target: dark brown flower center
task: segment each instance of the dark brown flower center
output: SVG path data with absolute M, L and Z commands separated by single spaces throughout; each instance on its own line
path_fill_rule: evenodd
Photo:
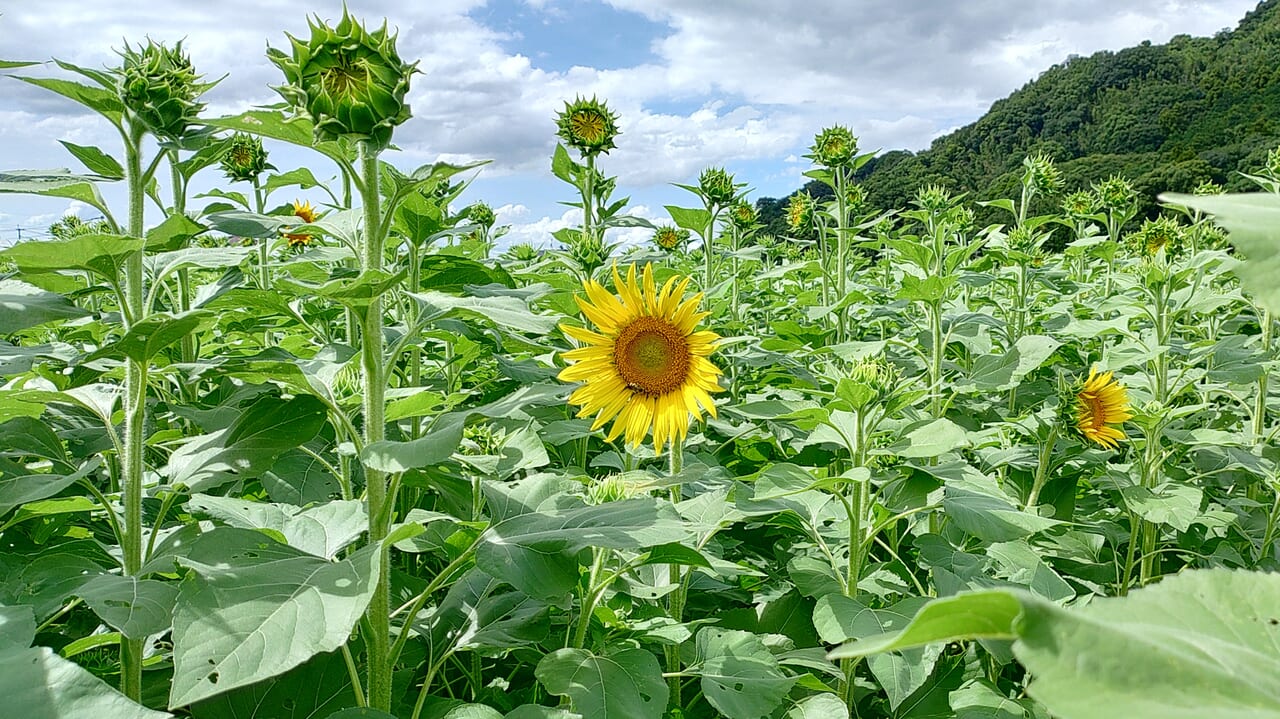
M 666 320 L 650 316 L 641 316 L 623 328 L 614 343 L 613 361 L 620 377 L 631 390 L 654 396 L 666 394 L 682 387 L 688 379 L 691 355 L 687 339 L 679 329 Z

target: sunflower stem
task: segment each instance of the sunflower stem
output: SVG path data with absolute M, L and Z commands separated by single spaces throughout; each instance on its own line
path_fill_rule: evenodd
M 1053 450 L 1058 437 L 1058 430 L 1056 425 L 1050 432 L 1047 438 L 1042 442 L 1039 453 L 1037 467 L 1032 486 L 1023 509 L 1030 510 L 1036 506 L 1041 492 L 1048 479 Z
M 126 362 L 124 397 L 124 455 L 121 459 L 124 517 L 123 570 L 127 576 L 138 577 L 142 566 L 142 498 L 145 468 L 144 461 L 148 362 L 130 358 Z M 144 237 L 144 181 L 141 162 L 142 129 L 132 122 L 128 127 L 125 146 L 129 215 L 128 236 L 140 239 Z M 125 304 L 124 313 L 126 325 L 131 326 L 145 318 L 143 258 L 146 249 L 140 248 L 128 256 L 124 265 Z M 122 637 L 120 645 L 121 691 L 126 697 L 140 702 L 142 687 L 142 668 L 144 639 Z
M 386 378 L 383 356 L 383 300 L 380 294 L 372 298 L 362 318 L 361 352 L 363 384 L 364 442 L 368 446 L 385 438 L 385 414 L 384 397 Z M 378 578 L 366 616 L 370 631 L 366 642 L 368 658 L 368 701 L 371 708 L 391 712 L 391 667 L 389 663 L 390 605 L 388 574 L 389 554 L 379 550 L 380 564 Z M 379 186 L 378 150 L 368 142 L 360 143 L 360 155 L 362 180 L 363 228 L 362 268 L 364 272 L 381 271 L 384 263 Z M 382 472 L 365 466 L 364 471 L 369 522 L 369 543 L 379 543 L 387 536 L 390 513 L 386 511 L 388 477 Z
M 668 677 L 669 693 L 669 708 L 675 709 L 681 708 L 682 681 L 679 675 L 681 666 L 680 649 L 679 645 L 667 645 L 664 650 L 667 672 L 675 675 Z M 681 565 L 671 564 L 668 569 L 670 582 L 677 587 L 670 595 L 668 608 L 670 617 L 677 623 L 682 622 L 684 606 L 686 600 L 688 576 L 682 574 Z M 683 438 L 672 438 L 669 449 L 669 476 L 673 481 L 669 491 L 669 498 L 673 505 L 678 504 L 682 497 L 680 485 L 673 480 L 682 472 L 684 442 Z

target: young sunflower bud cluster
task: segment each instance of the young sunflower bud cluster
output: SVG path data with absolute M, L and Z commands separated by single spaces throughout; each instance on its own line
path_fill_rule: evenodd
M 641 493 L 641 489 L 634 482 L 630 482 L 621 475 L 611 474 L 601 479 L 593 481 L 587 486 L 587 496 L 591 504 L 597 505 L 621 501 L 635 497 Z
M 404 64 L 396 50 L 396 36 L 389 34 L 386 24 L 370 33 L 344 9 L 342 18 L 334 28 L 318 19 L 309 20 L 310 38 L 304 41 L 289 35 L 292 55 L 274 48 L 268 48 L 268 57 L 285 74 L 286 84 L 275 89 L 293 108 L 296 113 L 312 120 L 316 141 L 332 141 L 342 137 L 365 142 L 380 150 L 390 145 L 393 129 L 409 118 L 410 109 L 405 100 L 416 64 Z
M 510 247 L 506 253 L 508 257 L 518 262 L 525 263 L 529 263 L 539 258 L 540 252 L 532 243 L 527 242 L 523 242 Z
M 865 358 L 853 366 L 837 384 L 835 393 L 838 400 L 845 402 L 855 411 L 860 411 L 874 404 L 884 405 L 899 392 L 902 386 L 900 372 L 896 367 L 880 357 Z
M 1032 254 L 1036 249 L 1036 245 L 1035 238 L 1031 230 L 1024 227 L 1016 227 L 1009 232 L 1006 239 L 1006 244 L 1010 250 L 1025 254 Z
M 126 44 L 121 67 L 116 71 L 118 96 L 128 112 L 150 132 L 160 139 L 172 141 L 179 139 L 196 120 L 204 105 L 196 100 L 202 90 L 190 59 L 183 51 L 180 41 L 172 49 L 149 40 L 145 46 L 135 49 Z
M 932 213 L 943 213 L 950 209 L 954 201 L 950 193 L 945 187 L 935 184 L 931 184 L 919 189 L 913 203 L 925 211 Z
M 858 139 L 849 128 L 837 125 L 824 129 L 817 135 L 811 148 L 811 157 L 818 164 L 829 169 L 848 166 L 857 154 L 858 146 Z
M 244 133 L 237 132 L 230 139 L 220 162 L 220 166 L 227 178 L 233 181 L 255 182 L 266 169 L 273 169 L 267 162 L 267 155 L 260 138 Z
M 581 234 L 569 244 L 568 251 L 569 256 L 573 259 L 585 270 L 590 273 L 604 264 L 609 254 L 608 249 L 601 238 L 588 234 Z
M 1219 195 L 1225 193 L 1225 188 L 1212 180 L 1206 180 L 1199 183 L 1193 190 L 1193 194 L 1197 196 Z

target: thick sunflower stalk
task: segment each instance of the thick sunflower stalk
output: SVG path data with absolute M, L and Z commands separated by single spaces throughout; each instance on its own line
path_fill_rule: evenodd
M 297 114 L 312 120 L 316 143 L 345 140 L 357 143 L 359 154 L 358 188 L 363 204 L 363 228 L 360 255 L 362 273 L 383 271 L 385 228 L 382 217 L 378 156 L 390 145 L 393 130 L 411 115 L 405 100 L 416 65 L 403 62 L 396 50 L 396 36 L 388 33 L 386 24 L 371 33 L 344 10 L 341 20 L 333 28 L 317 18 L 309 22 L 311 34 L 306 41 L 289 36 L 292 54 L 269 48 L 268 57 L 283 71 L 287 82 L 276 89 Z M 363 402 L 363 441 L 366 446 L 385 439 L 385 394 L 388 378 L 384 357 L 383 299 L 379 294 L 371 299 L 361 318 L 361 359 Z M 367 680 L 368 706 L 383 711 L 391 710 L 390 603 L 388 553 L 381 551 L 381 569 L 366 616 Z M 370 542 L 379 544 L 388 534 L 391 517 L 387 474 L 368 467 L 364 471 Z

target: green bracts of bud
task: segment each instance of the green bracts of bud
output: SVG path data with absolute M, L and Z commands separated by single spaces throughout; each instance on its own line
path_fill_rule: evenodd
M 272 47 L 268 49 L 268 58 L 284 72 L 287 83 L 275 89 L 293 108 L 296 113 L 312 120 L 316 141 L 331 141 L 343 137 L 369 143 L 379 150 L 390 145 L 393 129 L 410 118 L 410 109 L 405 100 L 416 64 L 405 64 L 396 52 L 396 36 L 388 34 L 386 22 L 377 30 L 369 32 L 344 9 L 343 18 L 334 28 L 316 18 L 309 22 L 311 37 L 305 42 L 288 34 L 292 47 L 292 56 Z
M 818 164 L 824 167 L 831 168 L 848 166 L 856 155 L 858 148 L 858 139 L 849 128 L 837 125 L 822 130 L 815 138 L 810 157 Z
M 236 132 L 230 139 L 220 162 L 221 169 L 230 180 L 237 181 L 253 182 L 266 170 L 272 167 L 267 164 L 267 154 L 259 138 L 245 133 Z
M 733 177 L 722 168 L 713 168 L 705 169 L 699 176 L 699 191 L 706 201 L 714 206 L 725 207 L 733 202 L 736 190 Z
M 173 141 L 181 138 L 195 121 L 204 104 L 196 99 L 206 87 L 199 84 L 199 80 L 188 57 L 183 51 L 181 41 L 172 48 L 149 41 L 145 46 L 135 49 L 127 45 L 122 53 L 122 65 L 115 73 L 118 79 L 117 93 L 128 113 L 148 131 L 160 139 Z
M 739 230 L 748 230 L 755 226 L 757 219 L 757 214 L 755 206 L 751 203 L 744 199 L 740 199 L 733 204 L 729 213 L 732 222 Z
M 482 202 L 477 202 L 465 208 L 464 213 L 465 217 L 473 223 L 481 226 L 485 228 L 489 228 L 493 226 L 496 220 L 495 214 L 491 207 L 486 203 Z
M 572 103 L 566 102 L 563 110 L 556 115 L 557 134 L 567 144 L 580 152 L 584 157 L 604 153 L 616 147 L 615 141 L 620 132 L 617 125 L 617 115 L 610 110 L 605 102 L 599 101 L 594 97 L 590 101 L 578 96 Z

